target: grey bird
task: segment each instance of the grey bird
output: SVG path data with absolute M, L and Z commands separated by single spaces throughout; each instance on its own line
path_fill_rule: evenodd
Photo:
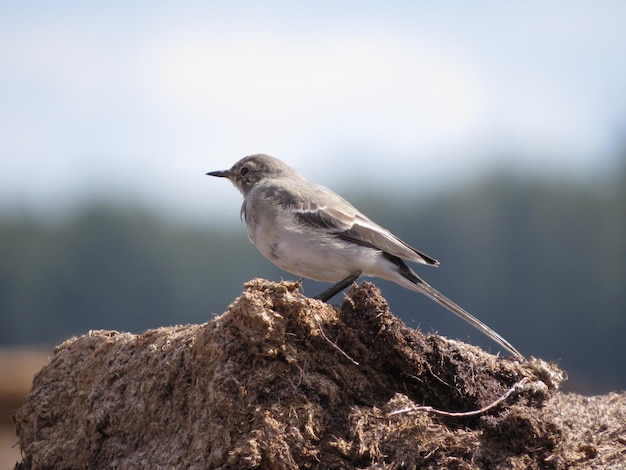
M 244 196 L 240 214 L 247 226 L 249 238 L 262 254 L 280 268 L 301 277 L 335 284 L 315 298 L 325 301 L 345 288 L 362 275 L 373 276 L 392 281 L 408 289 L 424 294 L 472 325 L 515 356 L 524 358 L 507 340 L 421 279 L 403 260 L 437 267 L 438 261 L 412 247 L 384 228 L 374 222 L 337 194 L 322 186 L 308 182 L 296 170 L 277 158 L 261 154 L 244 157 L 227 170 L 210 172 L 206 175 L 228 178 Z

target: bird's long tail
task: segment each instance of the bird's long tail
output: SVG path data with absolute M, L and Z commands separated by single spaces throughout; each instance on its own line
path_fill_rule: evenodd
M 505 339 L 495 331 L 461 307 L 449 299 L 427 283 L 420 279 L 420 282 L 413 284 L 414 289 L 424 294 L 470 324 L 514 355 L 523 359 L 523 355 L 518 351 Z
M 394 275 L 387 278 L 408 289 L 422 293 L 473 326 L 502 347 L 517 357 L 524 359 L 523 355 L 518 351 L 505 339 L 492 329 L 424 281 L 400 259 L 394 256 L 386 255 L 386 258 L 395 266 Z

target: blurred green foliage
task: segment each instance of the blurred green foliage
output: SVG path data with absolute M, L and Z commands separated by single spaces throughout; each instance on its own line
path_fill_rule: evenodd
M 621 363 L 626 351 L 626 167 L 595 187 L 584 183 L 526 180 L 500 174 L 458 191 L 424 199 L 408 194 L 400 202 L 376 198 L 372 195 L 350 197 L 360 209 L 410 243 L 443 262 L 439 269 L 415 267 L 420 275 L 501 333 L 525 354 L 561 361 L 579 391 L 600 392 L 626 387 L 626 370 Z M 219 227 L 183 226 L 140 210 L 95 205 L 57 223 L 18 217 L 0 221 L 0 345 L 51 344 L 92 329 L 112 329 L 138 332 L 165 324 L 205 322 L 224 309 L 241 291 L 243 282 L 257 276 L 295 278 L 271 266 L 248 241 L 244 227 Z M 494 347 L 445 311 L 419 296 L 384 281 L 378 281 L 393 310 L 410 324 L 490 347 Z M 313 295 L 320 286 L 305 283 L 306 294 Z

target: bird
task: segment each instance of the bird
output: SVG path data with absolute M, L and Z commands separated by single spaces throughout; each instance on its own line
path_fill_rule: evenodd
M 424 281 L 404 260 L 429 266 L 439 266 L 437 260 L 414 248 L 358 210 L 346 200 L 328 188 L 308 181 L 296 170 L 280 159 L 264 154 L 254 154 L 242 158 L 228 170 L 210 171 L 206 175 L 228 179 L 243 195 L 240 217 L 247 227 L 249 239 L 265 257 L 281 269 L 301 277 L 318 281 L 336 283 L 315 297 L 320 300 L 327 301 L 363 275 L 389 280 L 405 288 L 425 295 L 470 324 L 517 358 L 523 359 L 523 355 L 495 331 Z

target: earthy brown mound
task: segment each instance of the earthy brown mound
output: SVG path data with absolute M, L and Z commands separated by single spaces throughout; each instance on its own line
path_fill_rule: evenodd
M 563 375 L 556 367 L 536 359 L 526 362 L 492 356 L 475 347 L 410 329 L 392 315 L 378 290 L 368 282 L 352 288 L 340 309 L 300 295 L 298 283 L 275 283 L 257 279 L 246 284 L 246 291 L 220 316 L 205 324 L 162 328 L 139 335 L 99 331 L 66 341 L 58 347 L 52 360 L 35 378 L 27 401 L 14 418 L 24 458 L 17 468 L 461 468 L 586 468 L 624 463 L 626 435 L 626 401 L 623 394 L 589 399 L 556 392 Z M 423 411 L 392 412 L 425 404 L 446 411 L 469 411 L 488 405 L 524 377 L 528 378 L 506 401 L 479 416 L 461 418 L 445 417 Z

